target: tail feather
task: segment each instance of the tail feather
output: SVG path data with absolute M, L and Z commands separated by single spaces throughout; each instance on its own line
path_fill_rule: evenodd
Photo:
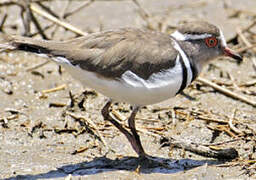
M 15 45 L 12 44 L 13 40 L 12 36 L 3 34 L 1 34 L 0 39 L 0 52 L 7 51 L 15 50 L 16 49 Z
M 18 50 L 29 52 L 33 53 L 42 54 L 50 54 L 51 51 L 48 49 L 41 46 L 36 45 L 32 44 L 23 43 L 19 43 L 18 45 L 17 43 L 15 49 Z
M 47 43 L 43 40 L 39 40 L 31 38 L 19 36 L 16 36 L 3 34 L 1 35 L 0 36 L 0 52 L 4 51 L 8 51 L 19 50 L 24 51 L 41 54 L 49 54 L 51 50 L 50 50 L 48 46 L 49 42 Z

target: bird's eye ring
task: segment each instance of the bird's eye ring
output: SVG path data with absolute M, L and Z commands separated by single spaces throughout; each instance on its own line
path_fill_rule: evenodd
M 208 37 L 210 38 L 206 38 L 205 41 L 206 45 L 209 47 L 215 47 L 218 43 L 218 39 L 217 41 L 216 37 Z

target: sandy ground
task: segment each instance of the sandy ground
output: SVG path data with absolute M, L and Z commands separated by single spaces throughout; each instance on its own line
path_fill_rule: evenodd
M 249 179 L 255 177 L 255 149 L 256 115 L 255 107 L 229 97 L 196 81 L 184 91 L 190 98 L 180 95 L 163 103 L 144 107 L 138 114 L 136 123 L 146 152 L 158 160 L 168 164 L 168 168 L 158 166 L 145 168 L 138 166 L 136 156 L 124 136 L 109 123 L 103 120 L 100 111 L 107 98 L 90 89 L 82 87 L 80 83 L 72 78 L 64 69 L 60 70 L 58 66 L 51 62 L 41 67 L 30 71 L 32 67 L 48 60 L 30 54 L 19 52 L 1 54 L 0 67 L 0 179 L 7 179 L 96 179 L 203 179 Z M 216 0 L 192 1 L 140 0 L 142 6 L 151 16 L 149 20 L 153 28 L 157 28 L 162 22 L 171 27 L 181 20 L 188 19 L 204 19 L 216 24 L 222 28 L 227 39 L 235 37 L 237 27 L 243 28 L 255 21 L 256 1 L 252 0 L 214 1 Z M 68 18 L 69 22 L 87 32 L 130 26 L 144 28 L 147 24 L 138 14 L 138 9 L 131 1 L 113 2 L 100 1 L 94 3 L 83 10 Z M 204 69 L 201 76 L 223 85 L 227 88 L 248 98 L 255 102 L 255 83 L 248 86 L 241 85 L 255 81 L 256 75 L 252 60 L 256 55 L 251 51 L 245 51 L 245 60 L 240 66 L 228 59 L 219 58 Z M 197 155 L 184 150 L 167 146 L 161 148 L 160 140 L 171 137 L 200 144 L 219 143 L 235 140 L 217 147 L 222 148 L 232 147 L 238 151 L 239 157 L 232 161 L 218 160 Z M 21 34 L 23 30 L 17 7 L 0 8 L 0 20 L 5 13 L 12 12 L 7 20 L 5 33 L 12 33 Z M 45 33 L 50 36 L 55 31 L 53 39 L 67 39 L 75 35 L 61 28 L 52 27 Z M 128 104 L 118 103 L 113 107 L 123 119 L 127 118 L 131 112 Z M 50 5 L 55 12 L 63 13 L 63 7 L 67 2 L 56 1 Z M 227 122 L 231 117 L 238 132 L 231 130 Z M 256 28 L 253 27 L 250 42 L 256 43 Z M 67 12 L 79 6 L 80 1 L 69 4 Z M 74 97 L 75 101 L 74 107 L 70 108 L 70 91 Z M 46 93 L 42 91 L 58 87 L 57 91 Z M 38 18 L 44 24 L 51 24 L 46 19 Z M 97 131 L 97 129 L 106 142 L 105 146 Z M 245 47 L 243 42 L 233 48 Z M 106 155 L 108 148 L 113 149 Z M 16 31 L 11 27 L 17 26 Z M 123 124 L 127 123 L 124 119 Z

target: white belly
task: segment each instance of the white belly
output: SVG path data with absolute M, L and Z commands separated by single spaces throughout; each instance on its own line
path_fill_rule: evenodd
M 158 73 L 155 73 L 150 76 L 148 80 L 145 80 L 139 77 L 131 71 L 126 71 L 119 79 L 113 80 L 105 78 L 100 78 L 93 72 L 86 71 L 81 69 L 80 67 L 71 65 L 68 61 L 62 60 L 65 58 L 55 58 L 56 62 L 64 67 L 75 79 L 80 80 L 85 87 L 89 87 L 112 99 L 120 102 L 124 102 L 128 103 L 132 105 L 146 105 L 158 103 L 165 100 L 175 96 L 179 89 L 181 85 L 182 81 L 182 68 L 179 59 L 179 54 L 176 60 L 176 65 L 171 68 Z

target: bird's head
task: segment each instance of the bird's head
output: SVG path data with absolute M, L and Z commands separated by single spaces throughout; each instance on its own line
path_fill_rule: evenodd
M 230 57 L 234 59 L 239 63 L 242 61 L 242 57 L 234 51 L 226 46 L 227 44 L 221 29 L 216 26 L 204 21 L 195 21 L 191 22 L 188 22 L 180 24 L 177 29 L 171 36 L 176 39 L 183 49 L 187 56 L 194 56 L 191 59 L 198 62 L 197 64 L 202 66 L 211 60 L 216 58 L 220 56 L 226 56 Z

